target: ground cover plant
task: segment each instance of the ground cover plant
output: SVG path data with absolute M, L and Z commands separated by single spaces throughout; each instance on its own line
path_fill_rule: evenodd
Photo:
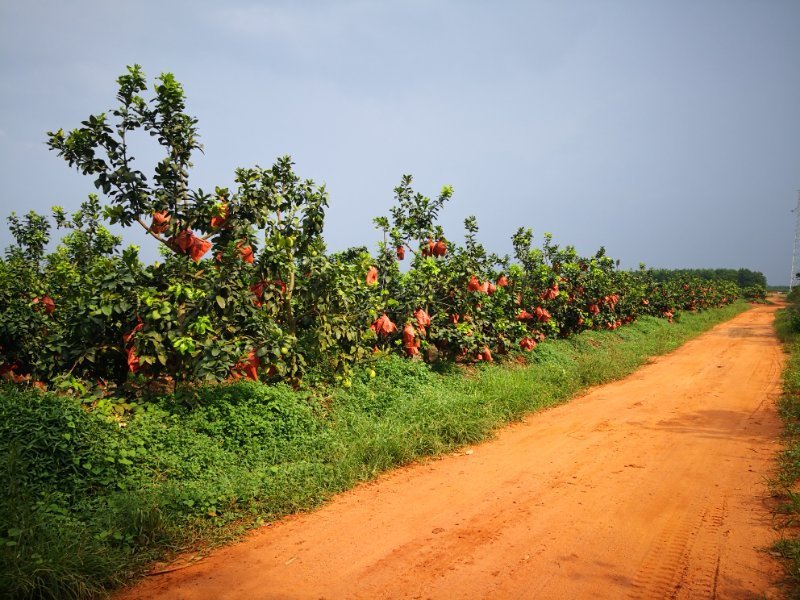
M 788 595 L 793 598 L 800 598 L 800 535 L 798 535 L 798 519 L 800 515 L 800 495 L 797 488 L 797 483 L 800 479 L 800 289 L 796 288 L 787 297 L 789 304 L 777 313 L 775 324 L 777 333 L 784 343 L 788 354 L 783 374 L 783 393 L 778 403 L 779 412 L 785 424 L 784 441 L 784 448 L 779 456 L 778 473 L 771 483 L 780 502 L 777 510 L 781 532 L 781 538 L 774 549 L 785 559 L 788 587 Z
M 352 387 L 332 386 L 311 391 L 245 380 L 164 395 L 121 418 L 110 418 L 98 410 L 86 410 L 75 398 L 6 384 L 0 391 L 0 454 L 3 458 L 0 519 L 5 525 L 0 540 L 0 590 L 14 598 L 94 598 L 141 572 L 150 562 L 178 550 L 213 544 L 269 519 L 317 505 L 332 494 L 366 480 L 387 469 L 485 439 L 497 427 L 530 412 L 563 402 L 586 387 L 629 374 L 652 355 L 670 351 L 687 339 L 747 308 L 741 302 L 718 309 L 687 314 L 678 324 L 648 316 L 623 329 L 590 331 L 567 339 L 547 340 L 528 354 L 526 362 L 515 366 L 479 365 L 466 377 L 458 370 L 434 371 L 423 363 L 391 354 L 354 373 Z
M 74 130 L 49 133 L 49 147 L 93 181 L 97 191 L 73 215 L 55 207 L 52 222 L 66 233 L 54 251 L 47 252 L 51 221 L 33 212 L 8 219 L 15 242 L 0 261 L 0 455 L 0 589 L 13 597 L 93 597 L 121 582 L 155 558 L 202 540 L 220 539 L 256 522 L 308 507 L 387 468 L 482 439 L 497 426 L 530 411 L 562 401 L 583 387 L 626 374 L 650 355 L 667 351 L 688 337 L 743 309 L 736 282 L 678 274 L 661 282 L 649 270 L 623 271 L 603 249 L 585 258 L 545 233 L 541 247 L 534 246 L 532 230 L 521 228 L 513 234 L 513 256 L 494 255 L 480 243 L 475 218 L 467 217 L 463 245 L 437 223 L 439 214 L 455 192 L 447 185 L 432 199 L 414 190 L 411 176 L 401 178 L 390 214 L 374 219 L 384 238 L 373 255 L 365 246 L 330 254 L 322 239 L 328 198 L 324 187 L 298 177 L 288 156 L 268 167 L 241 168 L 235 172 L 236 189 L 195 190 L 190 187 L 191 153 L 199 149 L 196 119 L 186 114 L 183 89 L 169 73 L 159 77 L 148 101 L 145 75 L 134 65 L 118 81 L 117 108 L 90 117 Z M 161 261 L 147 265 L 104 226 L 104 221 L 144 229 L 161 251 Z M 144 133 L 163 149 L 163 156 L 149 176 L 135 168 L 131 139 Z

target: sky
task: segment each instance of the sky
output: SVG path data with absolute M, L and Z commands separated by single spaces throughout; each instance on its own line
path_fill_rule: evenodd
M 330 251 L 366 244 L 375 250 L 379 236 L 371 219 L 388 213 L 402 174 L 413 174 L 415 190 L 432 197 L 447 183 L 456 191 L 440 218 L 448 239 L 463 240 L 463 218 L 475 214 L 486 249 L 502 254 L 511 251 L 510 237 L 519 226 L 531 227 L 539 244 L 545 231 L 587 256 L 602 246 L 624 267 L 743 267 L 763 272 L 771 285 L 789 283 L 800 173 L 800 0 L 780 0 L 402 1 L 246 1 L 0 0 L 0 218 L 33 210 L 45 213 L 55 204 L 74 211 L 95 187 L 46 147 L 46 132 L 77 127 L 84 118 L 115 107 L 116 79 L 129 64 L 140 63 L 151 84 L 161 72 L 171 72 L 185 87 L 188 113 L 198 118 L 204 153 L 194 156 L 193 188 L 232 187 L 236 167 L 270 166 L 277 156 L 292 155 L 299 175 L 325 185 L 331 197 L 324 235 Z M 125 243 L 141 244 L 143 258 L 156 258 L 155 242 L 138 231 L 124 230 Z M 155 155 L 155 148 L 142 146 L 139 168 Z M 0 225 L 0 249 L 12 242 L 6 226 Z

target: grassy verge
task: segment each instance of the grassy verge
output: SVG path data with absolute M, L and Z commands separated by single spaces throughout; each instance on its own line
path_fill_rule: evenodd
M 260 522 L 316 506 L 334 494 L 390 468 L 485 439 L 498 427 L 531 412 L 566 401 L 586 387 L 625 376 L 652 356 L 670 351 L 692 337 L 748 308 L 741 302 L 721 309 L 684 315 L 674 324 L 650 317 L 613 332 L 588 332 L 574 338 L 543 343 L 530 354 L 528 365 L 483 366 L 467 372 L 455 366 L 437 373 L 421 363 L 394 358 L 378 361 L 374 379 L 361 372 L 350 389 L 295 391 L 285 387 L 245 383 L 200 389 L 190 397 L 165 397 L 121 423 L 84 411 L 73 399 L 0 388 L 0 594 L 16 598 L 94 598 L 137 574 L 153 561 L 185 548 L 207 546 L 229 538 Z
M 800 533 L 797 528 L 800 518 L 800 490 L 797 485 L 800 480 L 800 309 L 797 304 L 791 304 L 787 308 L 778 312 L 775 323 L 775 328 L 787 351 L 787 360 L 783 374 L 783 393 L 778 404 L 779 412 L 784 422 L 784 448 L 779 456 L 777 474 L 772 484 L 777 496 L 781 501 L 777 509 L 781 531 L 781 539 L 775 544 L 775 549 L 785 560 L 789 597 L 800 598 Z

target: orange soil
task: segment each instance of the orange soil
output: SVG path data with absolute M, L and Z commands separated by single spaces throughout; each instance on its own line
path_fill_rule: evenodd
M 773 469 L 781 426 L 774 406 L 784 356 L 771 328 L 775 307 L 755 307 L 618 382 L 596 388 L 568 404 L 536 415 L 499 433 L 497 439 L 458 454 L 401 469 L 341 495 L 316 512 L 292 517 L 252 533 L 244 542 L 216 551 L 203 561 L 173 572 L 151 577 L 120 595 L 119 599 L 416 598 L 777 598 L 781 569 L 763 549 L 774 540 L 765 479 Z

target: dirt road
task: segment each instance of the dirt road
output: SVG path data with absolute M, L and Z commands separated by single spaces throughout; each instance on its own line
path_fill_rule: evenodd
M 781 577 L 780 569 L 762 549 L 774 540 L 764 475 L 771 473 L 780 427 L 774 404 L 783 356 L 771 329 L 774 307 L 756 307 L 656 361 L 624 380 L 597 388 L 569 404 L 534 416 L 501 432 L 496 440 L 439 460 L 402 469 L 342 495 L 314 513 L 294 517 L 252 533 L 245 542 L 220 550 L 198 564 L 172 573 L 151 577 L 120 597 L 125 599 L 408 598 L 750 598 L 777 597 L 773 583 Z

